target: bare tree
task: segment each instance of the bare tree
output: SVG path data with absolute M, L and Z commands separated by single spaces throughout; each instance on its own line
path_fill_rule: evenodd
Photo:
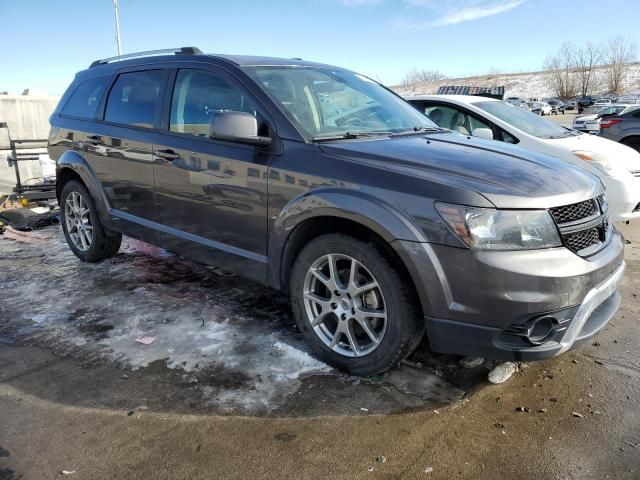
M 591 91 L 595 75 L 594 74 L 594 69 L 601 64 L 603 57 L 603 51 L 602 47 L 592 42 L 589 42 L 584 45 L 579 47 L 575 50 L 575 56 L 574 60 L 575 66 L 575 70 L 580 86 L 580 92 L 582 96 L 588 95 Z
M 572 72 L 575 67 L 576 46 L 569 42 L 565 42 L 556 53 L 548 55 L 544 63 L 544 70 L 547 70 L 551 78 L 552 86 L 556 95 L 562 99 L 566 99 L 574 97 L 576 93 L 576 88 L 574 76 Z
M 604 48 L 604 60 L 606 68 L 607 88 L 610 93 L 622 93 L 623 82 L 626 76 L 628 69 L 628 64 L 635 60 L 637 51 L 637 45 L 629 38 L 618 37 L 612 39 L 607 42 Z
M 405 86 L 409 86 L 416 83 L 425 82 L 431 82 L 445 79 L 447 76 L 439 71 L 437 70 L 429 70 L 413 68 L 408 72 L 403 79 L 402 84 Z

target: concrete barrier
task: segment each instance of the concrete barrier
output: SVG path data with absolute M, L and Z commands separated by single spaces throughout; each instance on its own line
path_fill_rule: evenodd
M 60 97 L 56 96 L 32 95 L 0 95 L 0 122 L 8 123 L 8 129 L 0 129 L 0 193 L 9 193 L 15 185 L 15 174 L 13 168 L 8 166 L 7 159 L 10 153 L 8 132 L 12 139 L 47 139 L 49 131 L 49 117 L 59 102 Z M 23 180 L 42 177 L 42 170 L 39 162 L 23 162 L 20 166 L 20 174 Z

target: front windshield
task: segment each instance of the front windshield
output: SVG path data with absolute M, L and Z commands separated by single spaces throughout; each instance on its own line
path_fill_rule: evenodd
M 527 110 L 513 106 L 504 102 L 498 101 L 484 101 L 475 103 L 474 105 L 514 127 L 530 135 L 540 138 L 557 138 L 567 136 L 570 131 L 551 121 L 546 120 L 535 114 Z
M 264 89 L 275 102 L 281 106 L 288 117 L 308 140 L 345 135 L 389 134 L 417 130 L 421 128 L 438 128 L 435 124 L 409 104 L 393 94 L 377 83 L 365 77 L 346 70 L 317 67 L 267 66 L 263 67 L 245 67 L 245 71 Z

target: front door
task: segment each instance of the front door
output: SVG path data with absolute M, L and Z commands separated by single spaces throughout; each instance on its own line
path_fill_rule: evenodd
M 168 133 L 163 136 L 162 144 L 154 145 L 156 192 L 160 220 L 166 231 L 183 241 L 181 248 L 172 247 L 184 252 L 193 247 L 195 243 L 262 263 L 266 262 L 267 248 L 267 170 L 271 155 L 259 147 L 210 139 L 209 132 L 211 118 L 218 111 L 241 111 L 256 115 L 261 129 L 267 128 L 254 99 L 229 73 L 213 67 L 206 70 L 185 68 L 177 70 L 169 110 Z

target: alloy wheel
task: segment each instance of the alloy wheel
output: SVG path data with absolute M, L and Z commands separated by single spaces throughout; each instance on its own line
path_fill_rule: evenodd
M 75 248 L 84 253 L 90 249 L 93 239 L 93 223 L 92 225 L 90 210 L 86 201 L 79 192 L 71 192 L 67 197 L 65 204 L 65 224 L 69 237 Z
M 383 293 L 377 280 L 364 265 L 352 257 L 341 254 L 327 254 L 317 259 L 306 272 L 303 290 L 306 317 L 313 330 L 323 343 L 337 353 L 349 357 L 362 357 L 374 351 L 380 344 L 385 334 L 387 323 L 387 311 Z

